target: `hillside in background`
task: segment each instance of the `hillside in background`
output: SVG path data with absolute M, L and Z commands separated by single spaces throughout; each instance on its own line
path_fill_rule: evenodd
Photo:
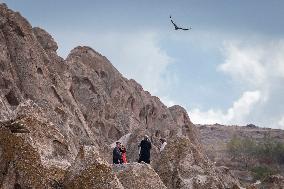
M 283 130 L 258 127 L 252 124 L 245 126 L 228 126 L 217 124 L 212 125 L 196 125 L 200 132 L 200 140 L 210 160 L 213 161 L 216 166 L 225 166 L 229 168 L 233 175 L 240 179 L 241 182 L 245 184 L 250 184 L 258 180 L 266 179 L 269 175 L 276 174 L 284 175 L 284 132 Z

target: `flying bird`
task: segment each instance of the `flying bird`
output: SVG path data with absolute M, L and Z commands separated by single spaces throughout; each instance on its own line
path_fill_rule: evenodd
M 188 30 L 192 29 L 192 27 L 188 28 L 185 28 L 179 27 L 174 23 L 172 19 L 171 20 L 171 21 L 175 28 L 175 30 L 180 30 L 178 29 L 183 30 Z M 170 18 L 172 18 L 171 15 Z

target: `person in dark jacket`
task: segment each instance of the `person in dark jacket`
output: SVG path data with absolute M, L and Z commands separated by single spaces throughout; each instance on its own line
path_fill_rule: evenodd
M 116 142 L 116 146 L 113 150 L 113 164 L 121 164 L 122 163 L 121 160 L 121 154 L 120 147 L 121 143 L 120 142 Z
M 138 147 L 140 147 L 140 151 L 138 163 L 139 161 L 139 163 L 143 161 L 144 162 L 150 164 L 150 157 L 151 143 L 148 136 L 146 135 L 145 135 L 143 140 L 141 142 Z

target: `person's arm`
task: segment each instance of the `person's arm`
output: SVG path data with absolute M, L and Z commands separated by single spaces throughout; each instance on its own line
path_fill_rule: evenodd
M 143 142 L 140 142 L 139 146 L 138 144 L 138 153 L 140 157 L 141 149 L 141 143 Z
M 118 150 L 119 158 L 120 160 L 122 156 L 122 154 L 121 149 Z
M 166 142 L 162 143 L 160 150 L 161 153 L 164 149 L 166 144 L 164 143 Z

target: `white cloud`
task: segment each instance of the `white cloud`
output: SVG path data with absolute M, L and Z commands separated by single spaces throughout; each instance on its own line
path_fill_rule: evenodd
M 196 124 L 210 124 L 219 123 L 228 124 L 226 119 L 226 115 L 224 114 L 222 110 L 215 110 L 211 109 L 207 111 L 201 111 L 200 109 L 196 108 L 195 109 L 189 110 L 188 109 L 189 115 L 189 116 L 192 122 Z
M 230 107 L 227 111 L 223 112 L 222 110 L 217 110 L 211 109 L 207 111 L 203 112 L 198 109 L 193 109 L 190 113 L 191 120 L 195 123 L 210 124 L 218 123 L 229 124 L 245 124 L 246 122 L 246 118 L 251 112 L 252 111 L 255 104 L 260 102 L 261 98 L 261 94 L 260 91 L 247 91 L 242 94 L 242 95 L 238 100 L 233 103 L 232 107 Z
M 276 77 L 279 77 L 284 78 L 284 41 L 282 41 L 277 44 L 275 44 L 273 49 L 267 52 L 273 51 L 275 53 L 271 56 L 270 57 L 271 59 L 269 60 L 267 60 L 271 62 L 271 69 L 274 73 L 272 74 Z
M 284 114 L 282 117 L 278 122 L 279 127 L 280 129 L 284 129 Z
M 283 39 L 278 41 L 266 41 L 260 42 L 256 44 L 251 44 L 239 42 L 224 42 L 223 54 L 225 58 L 224 63 L 219 65 L 218 70 L 222 71 L 231 76 L 235 80 L 248 87 L 251 87 L 264 89 L 272 85 L 274 79 L 279 80 L 280 78 L 284 78 L 284 43 Z
M 266 81 L 266 73 L 265 66 L 261 62 L 264 55 L 264 49 L 255 47 L 254 48 L 246 47 L 241 47 L 241 45 L 233 43 L 228 43 L 228 42 L 224 44 L 224 50 L 225 62 L 219 66 L 219 70 L 220 70 L 228 74 L 236 80 L 243 81 L 251 85 L 255 85 L 258 86 L 262 84 Z
M 284 114 L 284 109 L 279 106 L 279 102 L 284 102 L 284 94 L 280 91 L 284 91 L 284 86 L 280 84 L 284 82 L 284 40 L 279 40 L 277 41 L 260 41 L 252 43 L 248 41 L 233 41 L 225 42 L 222 52 L 224 56 L 224 62 L 218 66 L 217 70 L 229 75 L 232 79 L 232 86 L 238 86 L 238 88 L 244 90 L 243 95 L 238 100 L 233 103 L 232 107 L 227 110 L 216 109 L 212 108 L 206 111 L 202 111 L 199 109 L 193 109 L 191 112 L 191 119 L 197 123 L 208 123 L 237 124 L 244 124 L 252 122 L 264 126 L 272 127 L 276 128 L 281 127 L 284 129 L 284 117 L 279 121 L 279 116 Z
M 178 103 L 166 96 L 162 96 L 161 98 L 160 96 L 160 100 L 168 107 L 172 107 L 171 106 L 179 104 L 180 103 Z
M 228 110 L 227 115 L 228 120 L 232 123 L 234 122 L 239 123 L 244 123 L 246 116 L 248 116 L 251 112 L 255 104 L 260 102 L 261 100 L 261 95 L 260 91 L 248 91 L 244 92 L 240 99 L 233 103 L 233 106 Z

